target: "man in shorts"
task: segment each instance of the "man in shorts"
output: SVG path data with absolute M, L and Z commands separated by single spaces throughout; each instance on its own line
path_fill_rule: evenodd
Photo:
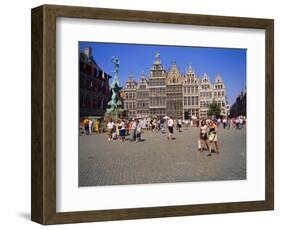
M 172 140 L 173 138 L 173 130 L 174 122 L 171 116 L 168 120 L 168 140 Z
M 111 141 L 112 140 L 112 136 L 113 130 L 115 125 L 112 119 L 109 119 L 109 122 L 107 124 L 108 137 L 108 141 Z

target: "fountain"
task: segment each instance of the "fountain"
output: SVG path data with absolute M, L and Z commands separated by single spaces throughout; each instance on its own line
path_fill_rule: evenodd
M 118 79 L 120 61 L 119 60 L 117 57 L 113 56 L 112 58 L 112 62 L 114 65 L 114 71 L 112 71 L 114 74 L 113 80 L 110 86 L 110 89 L 112 93 L 111 99 L 108 103 L 108 106 L 107 111 L 105 115 L 106 118 L 111 118 L 114 120 L 120 118 L 120 115 L 122 111 L 122 104 L 121 100 L 120 91 L 122 88 L 121 86 L 120 88 L 119 77 Z

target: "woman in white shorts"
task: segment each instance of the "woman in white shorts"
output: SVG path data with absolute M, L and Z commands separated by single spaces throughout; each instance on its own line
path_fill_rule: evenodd
M 209 152 L 208 156 L 212 156 L 212 147 L 213 143 L 215 143 L 216 149 L 216 153 L 218 156 L 219 152 L 219 148 L 217 140 L 217 126 L 213 120 L 210 121 L 209 139 Z

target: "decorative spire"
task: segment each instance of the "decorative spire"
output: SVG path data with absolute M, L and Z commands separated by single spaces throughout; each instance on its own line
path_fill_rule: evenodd
M 189 63 L 188 70 L 188 72 L 193 72 L 193 70 L 191 64 L 192 63 Z
M 158 51 L 157 51 L 155 55 L 155 58 L 158 59 L 159 59 L 160 55 Z
M 128 79 L 129 81 L 133 81 L 133 74 L 130 72 Z
M 209 78 L 206 72 L 205 72 L 203 76 L 202 80 L 206 80 L 209 81 Z
M 175 61 L 173 61 L 172 64 L 171 68 L 169 72 L 170 73 L 175 74 L 179 74 L 179 70 L 177 66 Z
M 154 64 L 157 65 L 161 64 L 160 58 L 160 54 L 157 52 L 156 51 Z
M 216 83 L 221 82 L 222 82 L 222 78 L 221 78 L 220 74 L 217 74 L 215 81 Z
M 144 79 L 145 77 L 144 70 L 142 70 L 141 73 L 141 79 Z

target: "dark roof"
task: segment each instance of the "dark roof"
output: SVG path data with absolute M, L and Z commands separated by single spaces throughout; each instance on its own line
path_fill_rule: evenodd
M 93 58 L 94 57 L 89 58 L 85 53 L 81 52 L 80 53 L 80 62 L 82 62 L 86 64 L 90 64 L 96 66 L 94 67 L 100 70 L 102 70 L 102 69 L 96 62 Z M 108 77 L 108 78 L 112 78 L 113 77 L 104 71 Z

